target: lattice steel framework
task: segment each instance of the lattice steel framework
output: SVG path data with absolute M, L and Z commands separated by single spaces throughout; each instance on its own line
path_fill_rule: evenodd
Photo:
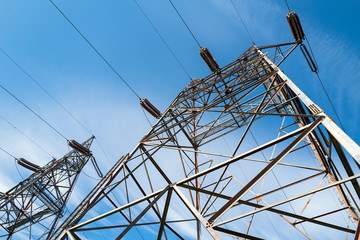
M 88 239 L 182 239 L 263 239 L 276 229 L 281 238 L 294 239 L 311 239 L 319 237 L 319 230 L 325 236 L 329 234 L 337 239 L 345 239 L 355 233 L 358 219 L 360 189 L 356 179 L 360 176 L 352 166 L 360 162 L 360 147 L 353 141 L 279 69 L 275 62 L 279 65 L 298 44 L 294 43 L 272 46 L 276 51 L 272 60 L 256 46 L 250 48 L 236 60 L 218 71 L 202 79 L 194 79 L 177 97 L 132 152 L 122 157 L 54 233 L 51 239 L 81 239 L 85 232 Z M 281 51 L 281 47 L 290 45 L 287 51 Z M 335 193 L 339 200 L 331 198 Z M 355 161 L 348 162 L 349 157 Z
M 54 159 L 14 187 L 5 193 L 0 198 L 0 224 L 3 229 L 2 237 L 13 238 L 18 239 L 22 236 L 29 236 L 31 240 L 36 237 L 45 238 L 51 234 L 59 220 L 63 216 L 67 202 L 73 189 L 75 183 L 81 171 L 85 165 L 92 156 L 91 154 L 85 154 L 72 150 L 59 160 Z M 93 136 L 83 143 L 86 148 L 90 147 L 94 138 Z

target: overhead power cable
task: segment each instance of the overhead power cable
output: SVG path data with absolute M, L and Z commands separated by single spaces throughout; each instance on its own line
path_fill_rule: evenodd
M 0 51 L 6 56 L 24 73 L 42 90 L 60 107 L 74 120 L 86 131 L 91 135 L 95 136 L 94 135 L 90 130 L 63 105 L 48 91 L 34 78 L 19 64 L 6 52 L 2 49 L 0 47 Z M 0 116 L 3 120 L 9 124 L 22 134 L 25 137 L 53 158 L 54 158 L 50 153 L 43 148 L 37 143 L 29 137 L 26 135 L 7 120 L 4 117 Z M 111 163 L 99 141 L 95 138 L 96 142 L 106 157 L 107 161 L 111 164 Z
M 288 3 L 287 0 L 285 0 L 286 5 L 289 11 L 291 11 Z
M 78 33 L 87 43 L 97 54 L 108 66 L 125 85 L 131 90 L 138 99 L 140 99 L 140 96 L 135 91 L 125 80 L 111 64 L 106 59 L 95 47 L 82 33 L 61 10 L 52 0 L 50 0 L 51 3 L 58 11 L 69 23 Z
M 180 66 L 190 79 L 192 79 L 190 75 L 178 58 L 174 52 L 167 43 L 155 26 L 149 18 L 141 7 L 136 0 L 133 0 L 134 2 L 140 10 L 143 15 L 147 20 L 155 31 L 161 40 L 167 48 L 178 63 Z
M 16 157 L 4 149 L 0 147 L 0 151 L 1 150 L 5 153 L 11 157 L 15 159 L 18 159 Z
M 200 44 L 190 29 L 181 15 L 171 0 L 169 0 L 169 1 L 177 13 L 178 15 L 181 19 L 184 24 L 192 36 L 193 38 L 196 42 L 199 47 L 202 48 Z
M 232 4 L 232 5 L 236 12 L 238 17 L 240 20 L 248 35 L 252 43 L 255 45 L 255 43 L 249 31 L 242 18 L 233 1 L 234 0 L 230 0 Z
M 17 158 L 13 155 L 4 149 L 0 147 L 0 151 L 1 150 L 8 155 L 13 158 L 14 158 L 14 161 L 16 169 L 19 175 L 23 180 L 24 178 L 21 174 L 18 168 L 16 161 Z
M 332 101 L 326 89 L 324 84 L 319 75 L 318 64 L 316 60 L 316 58 L 309 41 L 307 37 L 305 35 L 305 40 L 306 40 L 308 47 L 309 45 L 310 52 L 314 60 L 317 71 L 316 69 L 315 73 L 319 81 L 326 96 L 338 120 L 343 130 L 346 132 L 346 131 L 338 114 L 337 110 L 336 110 Z
M 68 139 L 60 132 L 48 122 L 38 114 L 32 109 L 28 106 L 22 101 L 13 94 L 10 91 L 0 84 L 0 87 L 15 99 L 30 111 L 41 120 L 52 129 L 62 137 L 66 140 L 68 141 Z
M 85 127 L 76 117 L 59 102 L 52 94 L 48 91 L 36 80 L 23 68 L 7 53 L 2 49 L 0 47 L 0 51 L 6 56 L 26 75 L 41 89 L 54 101 L 56 102 L 56 104 L 60 106 L 66 113 L 70 115 L 70 117 L 74 119 L 79 125 L 89 133 L 92 135 L 93 135 L 90 131 L 90 130 Z
M 326 96 L 338 120 L 343 130 L 346 132 L 346 131 L 338 114 L 337 110 L 336 110 L 334 105 L 329 95 L 321 78 L 320 79 L 319 71 L 317 70 L 315 73 L 319 81 Z M 307 37 L 305 37 L 305 39 L 309 47 L 310 51 L 311 54 L 313 58 L 317 69 L 318 69 L 318 64 L 316 60 L 316 58 L 314 54 L 311 46 L 309 41 Z
M 11 126 L 21 134 L 35 145 L 40 149 L 50 156 L 52 158 L 54 158 L 51 154 L 42 147 L 28 136 L 23 132 L 17 128 L 17 127 L 2 116 L 0 114 L 0 118 L 4 121 Z
M 317 77 L 322 87 L 322 89 L 323 89 L 330 104 L 339 122 L 343 130 L 346 132 L 346 131 L 343 124 L 342 123 L 342 122 L 334 106 L 324 85 L 323 82 L 320 77 L 318 72 L 316 72 Z

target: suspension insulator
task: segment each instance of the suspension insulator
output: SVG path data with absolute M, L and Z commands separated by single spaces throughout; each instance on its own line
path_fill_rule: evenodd
M 35 172 L 39 170 L 40 168 L 41 167 L 28 161 L 23 158 L 18 158 L 16 162 L 21 166 L 27 169 Z
M 301 43 L 305 36 L 298 16 L 295 12 L 291 11 L 290 11 L 286 17 L 291 30 L 294 38 L 296 42 L 300 42 Z
M 308 51 L 305 45 L 303 44 L 301 44 L 300 47 L 301 50 L 312 72 L 313 72 L 317 73 L 318 71 L 317 65 L 316 64 L 311 56 Z
M 161 112 L 152 104 L 145 98 L 141 98 L 143 99 L 140 99 L 140 105 L 150 114 L 154 117 L 158 119 L 161 117 Z
M 69 140 L 68 143 L 69 146 L 75 150 L 85 155 L 90 155 L 91 153 L 91 151 L 86 147 L 74 140 Z
M 212 72 L 217 72 L 215 71 L 219 70 L 219 66 L 218 64 L 213 57 L 207 48 L 202 47 L 201 49 L 200 47 L 200 55 L 207 65 Z

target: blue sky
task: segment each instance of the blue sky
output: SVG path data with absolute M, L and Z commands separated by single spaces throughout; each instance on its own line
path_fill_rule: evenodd
M 0 48 L 6 52 L 40 83 L 96 136 L 112 162 L 132 149 L 149 128 L 137 99 L 73 29 L 48 1 L 35 1 L 14 0 L 0 2 Z M 146 97 L 163 112 L 174 98 L 190 81 L 138 9 L 133 1 L 80 1 L 54 1 L 106 58 L 141 97 Z M 349 136 L 360 144 L 359 110 L 360 98 L 358 93 L 360 86 L 360 35 L 358 31 L 360 2 L 353 0 L 344 2 L 334 1 L 289 0 L 290 8 L 298 13 L 319 65 L 320 75 Z M 202 46 L 208 47 L 221 67 L 234 60 L 252 44 L 229 0 L 188 0 L 183 1 L 173 0 L 175 4 Z M 68 138 L 81 141 L 91 136 L 58 106 L 4 55 L 0 53 L 0 83 L 31 107 Z M 139 3 L 190 74 L 192 78 L 201 78 L 211 73 L 198 54 L 199 48 L 167 0 L 148 1 L 138 0 Z M 292 36 L 285 18 L 288 11 L 284 1 L 256 0 L 234 1 L 257 46 L 293 41 Z M 68 150 L 65 140 L 4 92 L 0 90 L 0 114 L 38 143 L 55 157 L 63 156 Z M 337 120 L 316 76 L 312 72 L 298 49 L 280 68 L 317 104 Z M 16 156 L 25 158 L 43 166 L 51 158 L 22 136 L 4 121 L 0 121 L 2 136 L 0 146 Z M 14 165 L 14 160 L 0 151 L 1 173 L 0 191 L 5 191 L 20 180 Z M 94 153 L 104 171 L 112 165 L 104 157 L 98 146 L 94 145 Z M 78 197 L 84 196 L 87 191 L 86 187 L 77 190 Z M 96 176 L 89 164 L 84 170 L 91 175 Z M 79 185 L 87 181 L 96 182 L 82 175 Z M 23 176 L 28 176 L 30 172 L 20 169 Z

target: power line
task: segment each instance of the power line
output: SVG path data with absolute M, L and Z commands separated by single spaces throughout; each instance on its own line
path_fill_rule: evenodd
M 0 51 L 6 56 L 26 75 L 40 88 L 54 101 L 68 114 L 89 133 L 92 135 L 93 135 L 75 116 L 68 110 L 48 91 L 36 80 L 23 68 L 11 57 L 2 49 L 0 47 Z
M 4 149 L 0 147 L 0 151 L 1 150 L 8 155 L 13 158 L 14 158 L 14 161 L 16 169 L 20 177 L 24 180 L 24 178 L 21 174 L 18 168 L 16 160 L 17 158 L 13 155 Z
M 289 11 L 291 11 L 288 3 L 287 0 L 285 0 L 286 5 Z
M 328 93 L 326 89 L 324 84 L 319 75 L 319 71 L 317 70 L 315 73 L 319 81 L 326 96 L 340 124 L 343 130 L 346 132 L 346 131 L 338 114 Z M 305 37 L 305 39 L 309 47 L 310 51 L 315 63 L 317 69 L 319 69 L 318 66 L 318 62 L 317 64 L 316 58 L 314 54 L 311 46 L 309 41 L 307 37 Z
M 0 147 L 0 151 L 1 150 L 8 155 L 15 159 L 18 159 L 16 157 L 4 149 Z
M 15 158 L 14 160 L 15 166 L 18 173 L 20 177 L 24 180 L 24 178 L 20 172 L 17 165 L 16 160 Z
M 195 41 L 196 41 L 197 45 L 201 48 L 201 45 L 200 44 L 190 29 L 181 15 L 171 0 L 169 0 L 169 1 L 177 13 L 178 15 L 181 19 L 184 24 L 192 36 Z
M 0 50 L 4 55 L 8 57 L 9 61 L 10 60 L 26 75 L 42 90 L 59 106 L 72 118 L 85 130 L 90 134 L 93 135 L 89 129 L 87 128 L 66 108 L 48 91 L 34 78 L 22 67 L 6 52 L 2 49 L 0 47 Z
M 237 15 L 242 23 L 242 24 L 246 31 L 250 39 L 255 46 L 255 43 L 250 33 L 243 20 L 233 1 L 234 0 L 230 0 L 232 4 L 232 5 L 235 10 L 237 14 Z
M 146 114 L 144 109 L 142 108 L 141 108 L 146 119 L 150 126 L 151 128 L 152 126 L 152 125 L 149 119 Z
M 140 99 L 140 97 L 134 90 L 125 80 L 117 71 L 105 58 L 95 47 L 81 32 L 71 21 L 60 9 L 52 0 L 49 1 L 52 3 L 52 4 L 59 12 L 70 24 L 79 34 L 88 44 L 98 55 L 110 68 L 127 87 L 133 92 L 136 97 Z
M 35 115 L 47 125 L 51 128 L 62 137 L 66 140 L 68 140 L 67 138 L 54 127 L 48 122 L 38 114 L 32 109 L 28 106 L 22 101 L 13 94 L 10 91 L 0 84 L 0 87 L 15 99 L 30 111 Z
M 174 52 L 167 43 L 160 33 L 149 18 L 144 11 L 140 6 L 136 0 L 133 0 L 134 2 L 140 10 L 143 15 L 147 20 L 153 28 L 159 37 L 162 41 L 173 56 L 180 66 L 190 79 L 192 79 L 190 75 L 178 58 L 175 54 Z
M 329 96 L 328 92 L 327 92 L 325 87 L 317 71 L 316 74 L 316 75 L 322 87 L 322 89 L 323 89 L 330 104 L 339 122 L 343 130 L 346 132 L 346 131 L 338 114 Z
M 11 126 L 21 134 L 35 145 L 47 154 L 52 158 L 54 158 L 51 154 L 42 147 L 37 143 L 29 137 L 23 132 L 17 128 L 17 127 L 2 116 L 0 114 L 0 118 L 4 121 Z

